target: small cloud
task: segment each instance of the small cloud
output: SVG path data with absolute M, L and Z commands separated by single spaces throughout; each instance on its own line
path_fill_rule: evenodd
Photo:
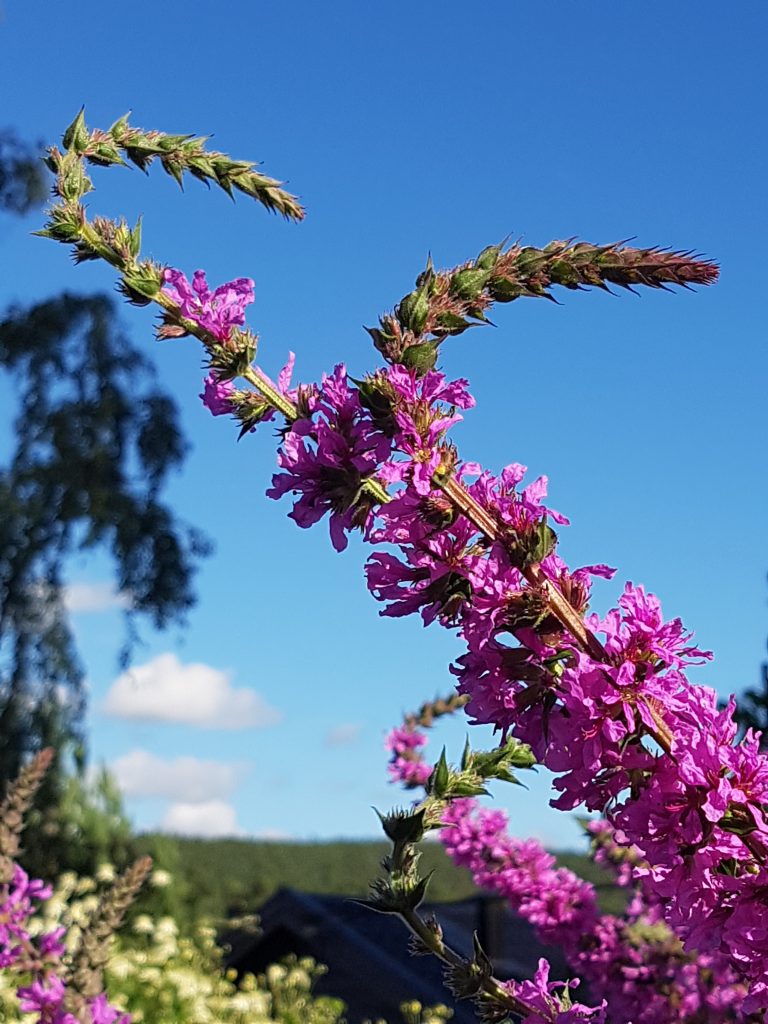
M 174 653 L 165 653 L 120 675 L 111 686 L 103 706 L 106 713 L 119 718 L 175 723 L 222 729 L 240 729 L 272 726 L 281 720 L 281 713 L 270 705 L 253 689 L 232 687 L 229 673 L 203 663 L 182 664 Z
M 126 591 L 117 591 L 113 584 L 108 582 L 94 583 L 81 582 L 70 584 L 64 587 L 62 593 L 62 602 L 67 611 L 73 614 L 104 611 L 119 608 L 127 608 L 131 606 L 131 597 Z
M 328 747 L 336 747 L 354 744 L 358 739 L 363 727 L 363 723 L 343 723 L 333 728 L 326 734 L 324 743 Z
M 297 837 L 293 834 L 277 828 L 263 828 L 252 834 L 254 838 L 270 842 L 291 841 Z
M 204 760 L 189 756 L 166 759 L 157 756 L 146 750 L 136 749 L 114 761 L 111 767 L 121 791 L 128 797 L 160 797 L 188 804 L 217 800 L 229 796 L 237 788 L 248 768 L 246 764 Z
M 211 800 L 206 802 L 196 803 L 179 802 L 171 805 L 164 816 L 161 827 L 165 831 L 181 835 L 203 837 L 207 838 L 240 836 L 244 834 L 237 822 L 235 808 L 230 804 L 221 800 Z

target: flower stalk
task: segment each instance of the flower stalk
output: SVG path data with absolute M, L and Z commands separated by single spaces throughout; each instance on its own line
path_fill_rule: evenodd
M 388 366 L 358 382 L 339 364 L 318 383 L 291 389 L 292 356 L 274 384 L 253 364 L 257 338 L 244 328 L 244 307 L 253 300 L 253 281 L 241 278 L 211 291 L 200 271 L 190 283 L 180 271 L 138 261 L 140 229 L 97 219 L 89 226 L 79 199 L 91 188 L 82 162 L 117 163 L 110 143 L 76 123 L 65 139 L 66 154 L 51 153 L 60 198 L 43 233 L 74 244 L 76 259 L 102 257 L 120 270 L 126 296 L 140 305 L 156 300 L 164 311 L 159 337 L 198 336 L 207 351 L 210 369 L 204 400 L 213 414 L 235 414 L 244 434 L 279 411 L 286 421 L 269 497 L 293 496 L 292 519 L 305 528 L 327 516 L 333 545 L 343 551 L 352 529 L 380 547 L 367 562 L 368 587 L 390 616 L 410 614 L 459 630 L 467 649 L 451 668 L 472 721 L 491 725 L 511 743 L 528 744 L 529 756 L 556 772 L 554 806 L 604 811 L 622 842 L 636 846 L 648 868 L 643 878 L 669 928 L 689 946 L 717 947 L 749 989 L 744 1005 L 747 1015 L 768 1006 L 768 969 L 756 914 L 764 908 L 768 879 L 768 774 L 753 735 L 737 741 L 731 708 L 721 711 L 711 690 L 691 685 L 685 671 L 712 656 L 693 644 L 680 619 L 665 620 L 656 596 L 631 582 L 604 620 L 587 614 L 593 578 L 611 578 L 615 570 L 600 564 L 571 569 L 560 556 L 553 526 L 569 520 L 545 505 L 546 477 L 522 486 L 525 468 L 514 462 L 496 475 L 461 460 L 447 433 L 474 402 L 466 379 L 449 381 L 434 368 L 443 340 L 486 322 L 492 304 L 529 296 L 552 299 L 552 288 L 708 286 L 719 275 L 716 265 L 689 252 L 557 241 L 543 247 L 490 245 L 474 260 L 443 272 L 429 264 L 410 293 L 369 332 Z M 422 827 L 439 827 L 438 809 L 455 798 L 482 794 L 488 778 L 511 778 L 511 751 L 505 746 L 484 755 L 466 753 L 459 771 L 450 770 L 443 756 L 425 780 L 430 800 L 421 811 Z M 416 911 L 428 884 L 415 871 L 417 826 L 401 817 L 388 831 L 394 845 L 386 879 L 374 894 L 387 912 Z M 118 130 L 111 138 L 140 166 L 155 157 L 179 181 L 188 137 L 123 137 Z M 526 1003 L 526 1024 L 551 1020 L 564 1008 L 541 966 Z M 475 985 L 484 968 L 478 959 L 464 983 Z M 413 735 L 397 738 L 415 763 Z M 602 1020 L 601 1007 L 576 1014 Z M 234 379 L 243 378 L 254 391 L 236 390 Z

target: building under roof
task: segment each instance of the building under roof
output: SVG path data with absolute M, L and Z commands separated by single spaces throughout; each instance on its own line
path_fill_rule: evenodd
M 340 997 L 348 1007 L 346 1016 L 350 1024 L 358 1024 L 367 1019 L 384 1018 L 391 1024 L 401 1021 L 399 1004 L 416 998 L 424 1005 L 443 1003 L 454 1010 L 453 1024 L 474 1024 L 477 1020 L 471 1001 L 456 1003 L 442 981 L 442 966 L 435 957 L 410 955 L 408 930 L 398 917 L 377 913 L 350 898 L 333 895 L 318 895 L 282 888 L 259 909 L 260 929 L 257 934 L 234 931 L 223 935 L 227 964 L 241 973 L 258 973 L 287 955 L 310 956 L 329 969 L 317 984 L 316 993 Z M 482 895 L 461 901 L 421 905 L 420 912 L 425 917 L 433 913 L 442 926 L 446 944 L 465 955 L 471 955 L 473 932 L 492 961 L 497 977 L 522 979 L 533 975 L 540 957 L 545 956 L 552 964 L 554 977 L 567 978 L 567 970 L 561 952 L 539 943 L 530 925 L 512 913 L 504 901 L 496 897 Z

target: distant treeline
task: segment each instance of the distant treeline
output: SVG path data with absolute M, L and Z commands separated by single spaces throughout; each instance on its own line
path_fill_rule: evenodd
M 144 835 L 137 838 L 141 849 L 153 854 L 159 866 L 167 868 L 174 877 L 174 909 L 176 916 L 187 922 L 203 917 L 219 922 L 228 918 L 253 913 L 280 887 L 287 886 L 301 891 L 362 897 L 367 895 L 370 881 L 377 876 L 381 859 L 388 851 L 388 843 L 375 841 L 346 841 L 307 843 L 224 839 L 211 840 L 178 838 L 162 835 Z M 425 843 L 421 864 L 424 873 L 434 870 L 428 893 L 431 902 L 461 899 L 476 893 L 468 873 L 452 864 L 439 843 Z M 615 887 L 609 874 L 597 867 L 585 856 L 569 853 L 557 856 L 559 862 L 597 886 L 602 909 L 619 912 L 625 904 L 624 894 Z

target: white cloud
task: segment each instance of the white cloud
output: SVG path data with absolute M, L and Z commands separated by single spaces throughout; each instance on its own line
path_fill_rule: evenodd
M 70 584 L 64 587 L 62 593 L 62 600 L 65 608 L 71 613 L 99 612 L 117 608 L 125 608 L 130 607 L 131 603 L 130 595 L 123 591 L 117 591 L 112 583 L 107 582 L 95 583 L 80 582 Z
M 336 747 L 350 745 L 356 742 L 358 739 L 363 727 L 363 723 L 342 723 L 328 731 L 325 737 L 325 745 L 329 747 Z
M 109 714 L 119 718 L 160 721 L 223 729 L 239 729 L 270 726 L 280 721 L 282 713 L 269 705 L 256 691 L 246 688 L 233 688 L 228 673 L 202 663 L 182 664 L 173 653 L 165 653 L 120 675 L 110 687 L 103 708 Z
M 240 783 L 248 768 L 246 764 L 197 759 L 191 756 L 181 756 L 169 759 L 159 757 L 146 750 L 136 749 L 112 762 L 111 769 L 123 793 L 129 797 L 159 797 L 190 804 L 222 799 L 232 794 Z
M 181 835 L 196 836 L 211 838 L 243 835 L 243 830 L 237 825 L 235 808 L 230 804 L 221 800 L 212 800 L 200 803 L 177 802 L 171 805 L 164 816 L 161 826 L 163 830 Z

